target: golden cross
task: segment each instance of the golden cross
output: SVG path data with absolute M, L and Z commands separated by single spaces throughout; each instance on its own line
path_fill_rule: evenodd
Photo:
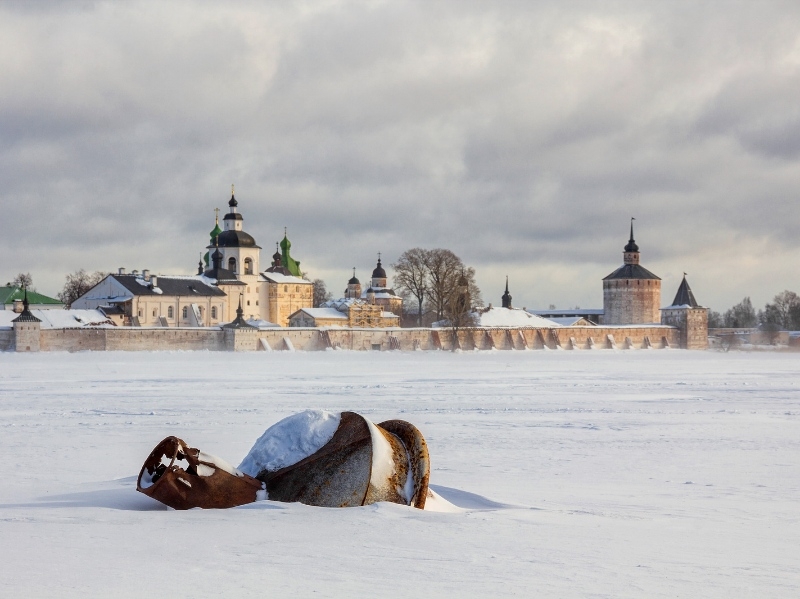
M 215 213 L 215 223 L 218 224 L 218 217 L 220 209 L 218 207 L 214 209 Z

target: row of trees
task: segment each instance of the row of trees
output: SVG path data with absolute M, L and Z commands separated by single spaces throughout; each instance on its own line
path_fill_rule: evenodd
M 800 296 L 793 291 L 785 290 L 774 297 L 772 302 L 765 305 L 764 309 L 756 311 L 749 297 L 746 297 L 740 302 L 723 313 L 713 311 L 709 311 L 709 328 L 754 328 L 758 327 L 770 329 L 800 331 Z
M 108 273 L 97 271 L 93 273 L 89 273 L 83 269 L 81 269 L 70 274 L 66 275 L 66 279 L 64 287 L 57 294 L 57 298 L 64 304 L 66 308 L 70 308 L 72 303 L 104 278 Z M 28 273 L 18 273 L 14 279 L 7 284 L 22 287 L 35 292 L 32 276 Z
M 482 303 L 480 290 L 475 281 L 475 268 L 466 267 L 461 259 L 450 250 L 440 248 L 434 249 L 413 248 L 404 252 L 391 267 L 394 271 L 393 283 L 395 289 L 409 301 L 414 300 L 417 305 L 416 313 L 418 326 L 423 326 L 423 316 L 426 311 L 431 312 L 435 320 L 448 319 L 453 326 L 466 326 L 471 307 Z

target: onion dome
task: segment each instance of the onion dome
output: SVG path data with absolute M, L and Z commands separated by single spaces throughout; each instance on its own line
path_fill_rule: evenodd
M 348 281 L 348 285 L 360 285 L 360 282 L 358 278 L 356 278 L 355 272 L 356 270 L 354 266 L 353 271 L 353 277 Z
M 235 198 L 233 186 L 232 184 L 232 193 L 231 198 L 228 203 L 230 209 L 228 214 L 226 214 L 223 220 L 243 220 L 242 215 L 237 212 L 238 202 Z
M 372 271 L 372 279 L 379 278 L 387 278 L 387 275 L 385 271 L 382 267 L 380 255 L 379 256 L 376 268 Z
M 213 243 L 215 238 L 222 232 L 222 230 L 219 226 L 218 218 L 215 223 L 215 227 L 214 228 L 210 233 L 211 244 L 212 243 Z
M 631 218 L 631 222 L 630 237 L 628 244 L 624 248 L 624 252 L 638 252 L 639 248 L 634 239 L 633 226 L 633 222 L 634 218 Z
M 220 233 L 217 238 L 219 247 L 258 247 L 253 237 L 249 234 L 243 231 L 237 231 L 231 229 Z
M 279 243 L 282 250 L 282 265 L 290 272 L 292 276 L 301 277 L 302 273 L 300 269 L 300 262 L 293 259 L 290 254 L 291 243 L 288 239 L 288 237 L 285 230 L 284 239 Z

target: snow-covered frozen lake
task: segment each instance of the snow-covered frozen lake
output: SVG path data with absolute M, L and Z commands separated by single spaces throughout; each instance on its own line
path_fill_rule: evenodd
M 669 351 L 556 351 L 451 353 L 80 353 L 0 354 L 0 597 L 446 597 L 800 597 L 800 355 Z M 414 423 L 428 439 L 434 490 L 464 510 L 456 513 L 425 512 L 390 503 L 343 510 L 264 502 L 229 510 L 171 511 L 135 491 L 135 477 L 151 449 L 167 434 L 237 464 L 268 425 L 305 408 L 358 411 L 374 422 L 398 417 Z

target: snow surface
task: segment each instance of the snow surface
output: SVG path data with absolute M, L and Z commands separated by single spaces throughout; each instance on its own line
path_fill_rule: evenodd
M 339 597 L 388 596 L 427 597 L 800 597 L 800 360 L 797 353 L 768 352 L 602 351 L 384 352 L 160 352 L 0 353 L 0 597 L 15 597 L 237 597 L 292 596 Z M 424 433 L 431 455 L 431 484 L 448 512 L 436 513 L 389 503 L 343 510 L 264 501 L 229 510 L 172 511 L 134 490 L 139 468 L 157 443 L 170 434 L 235 464 L 270 425 L 309 406 L 334 412 L 353 409 L 376 423 L 393 417 L 408 420 Z
M 339 425 L 341 415 L 323 410 L 306 410 L 289 416 L 268 428 L 258 439 L 240 464 L 238 469 L 255 478 L 263 469 L 272 472 L 296 463 L 313 454 L 325 445 L 334 435 Z

